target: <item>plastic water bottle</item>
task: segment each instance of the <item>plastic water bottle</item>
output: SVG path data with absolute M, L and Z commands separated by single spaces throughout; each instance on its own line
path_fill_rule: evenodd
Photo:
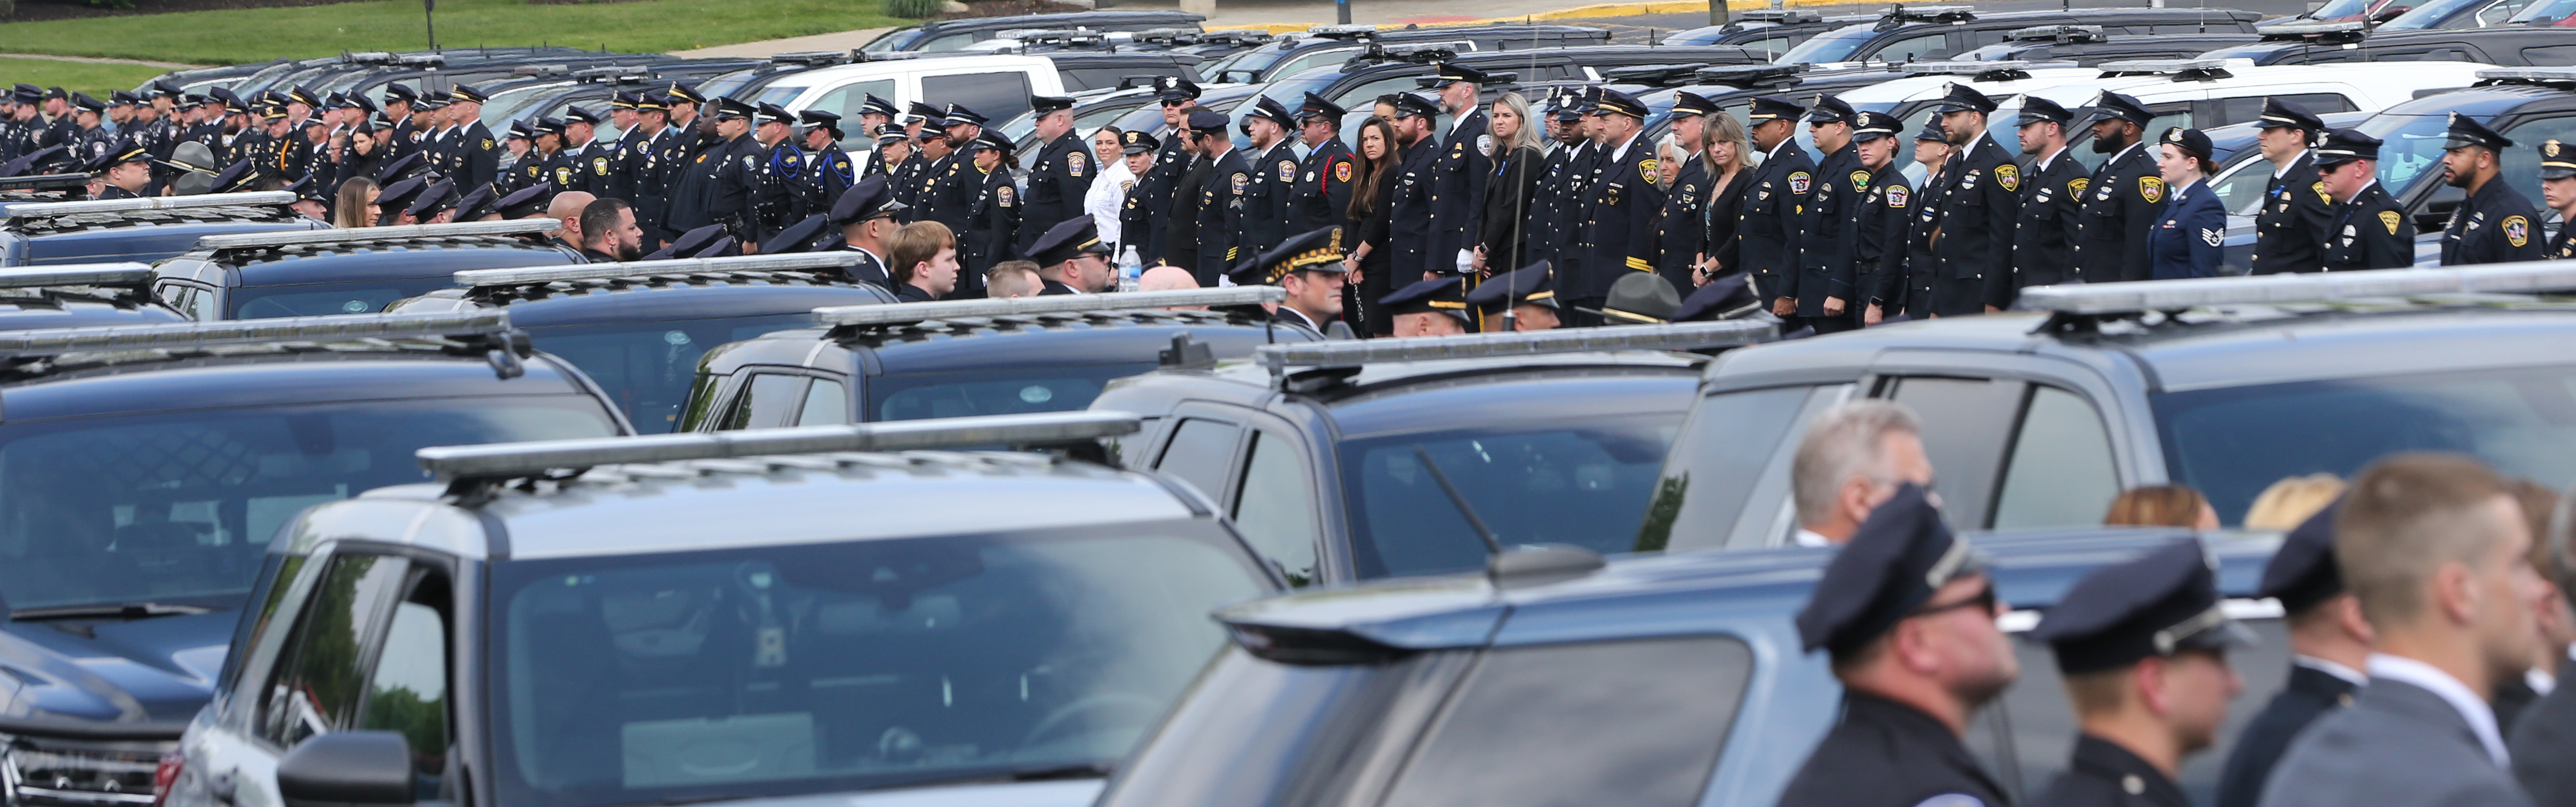
M 1117 291 L 1130 292 L 1138 290 L 1143 269 L 1136 247 L 1130 244 L 1122 248 L 1119 260 L 1120 278 Z

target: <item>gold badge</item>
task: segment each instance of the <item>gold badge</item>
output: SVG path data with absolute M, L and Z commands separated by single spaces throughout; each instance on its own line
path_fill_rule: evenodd
M 1640 161 L 1639 166 L 1642 178 L 1649 182 L 1655 182 L 1659 164 L 1656 159 L 1649 158 Z
M 1866 190 L 1869 186 L 1870 175 L 1867 171 L 1855 170 L 1849 176 L 1852 187 L 1856 190 Z
M 2151 176 L 2139 178 L 2139 191 L 2141 196 L 2146 202 L 2155 203 L 2162 201 L 2165 193 L 2165 184 L 2160 178 Z
M 2402 222 L 2402 215 L 2396 211 L 2383 211 L 2377 214 L 2379 219 L 2390 235 L 2396 235 Z
M 2506 218 L 2502 223 L 2502 228 L 2510 245 L 2516 247 L 2521 247 L 2527 245 L 2530 227 L 2527 217 L 2517 215 Z
M 2312 189 L 2325 204 L 2332 205 L 2333 201 L 2327 192 L 2325 184 L 2321 181 L 2313 184 Z
M 2077 178 L 2070 181 L 2067 185 L 2070 192 L 2070 196 L 2080 196 L 2089 186 L 2089 178 Z
M 490 150 L 494 148 L 495 144 L 493 140 L 487 138 L 481 140 L 480 150 Z
M 2018 191 L 2018 167 L 2008 163 L 1994 167 L 1994 173 L 1999 183 L 2008 191 Z

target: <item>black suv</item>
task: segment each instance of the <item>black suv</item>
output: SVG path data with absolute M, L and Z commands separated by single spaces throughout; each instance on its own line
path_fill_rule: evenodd
M 1959 59 L 1974 61 L 2071 62 L 2081 66 L 2095 66 L 2107 61 L 2188 59 L 2208 51 L 2256 42 L 2258 35 L 2239 33 L 2126 35 L 2104 31 L 2101 25 L 2041 25 L 2009 32 L 2006 41 L 1960 54 Z
M 97 264 L 72 264 L 0 269 L 0 330 L 17 330 L 154 324 L 186 321 L 185 317 L 159 302 L 149 290 L 154 277 L 151 266 L 136 262 Z
M 1791 9 L 1755 9 L 1734 14 L 1727 24 L 1688 29 L 1671 35 L 1659 42 L 1666 45 L 1735 45 L 1776 54 L 1783 53 L 1818 34 L 1852 24 L 1870 22 L 1881 18 L 1878 14 L 1822 15 L 1812 11 Z
M 1278 287 L 1257 287 L 909 303 L 824 309 L 815 313 L 824 328 L 784 331 L 716 347 L 703 360 L 678 430 L 706 432 L 752 428 L 1082 410 L 1115 379 L 1151 371 L 1158 366 L 1245 356 L 1263 344 L 1314 339 L 1310 330 L 1274 325 L 1257 304 L 1284 299 Z
M 312 232 L 205 237 L 189 253 L 159 263 L 155 291 L 164 302 L 198 320 L 252 319 L 381 311 L 393 302 L 451 286 L 458 270 L 565 265 L 581 262 L 578 253 L 547 235 L 560 229 L 561 222 L 550 219 L 340 229 Z
M 918 25 L 894 29 L 866 43 L 858 50 L 868 54 L 883 54 L 904 51 L 953 51 L 999 36 L 1001 31 L 1013 29 L 1088 29 L 1092 31 L 1142 31 L 1177 27 L 1197 31 L 1206 17 L 1200 14 L 1171 11 L 1118 10 L 1055 14 L 1040 14 L 927 21 Z
M 1789 469 L 1805 423 L 1826 407 L 1851 398 L 1887 398 L 1913 408 L 1951 520 L 1962 529 L 2094 525 L 2119 491 L 2143 485 L 2186 484 L 2205 494 L 2224 522 L 2236 523 L 2257 495 L 2280 478 L 2319 472 L 2349 475 L 2374 458 L 2403 450 L 2458 450 L 2554 488 L 2576 482 L 2576 428 L 2561 413 L 2576 410 L 2576 361 L 2558 348 L 2576 335 L 2576 307 L 2561 303 L 2468 301 L 2458 295 L 2576 288 L 2576 270 L 2562 264 L 2530 263 L 2475 267 L 2095 284 L 2025 290 L 2017 313 L 1915 322 L 1728 352 L 1711 365 L 1690 418 L 1672 450 L 1638 548 L 1764 547 L 1787 542 L 1794 526 Z
M 1258 348 L 1251 363 L 1168 369 L 1115 382 L 1091 407 L 1145 415 L 1150 426 L 1119 448 L 1128 467 L 1151 468 L 1191 483 L 1216 500 L 1257 550 L 1297 586 L 1477 569 L 1486 561 L 1485 532 L 1507 545 L 1564 544 L 1605 552 L 1626 551 L 1707 356 L 1681 352 L 1718 350 L 1773 337 L 1770 322 L 1731 321 L 1562 331 L 1324 342 Z M 1473 524 L 1448 497 L 1452 485 L 1484 521 Z
M 2455 112 L 2475 119 L 2521 144 L 2535 144 L 2554 138 L 2576 143 L 2576 67 L 2510 68 L 2479 71 L 2480 85 L 2429 95 L 2386 108 L 2354 127 L 2386 142 L 2378 167 L 2379 181 L 2414 220 L 2417 231 L 2417 264 L 2434 262 L 2448 218 L 2465 197 L 2465 192 L 2442 181 L 2441 157 L 2448 116 Z M 2537 205 L 2541 199 L 2537 148 L 2517 147 L 2504 151 L 2500 177 Z M 2556 212 L 2545 207 L 2535 211 L 2543 221 L 2556 219 Z
M 1243 50 L 1203 65 L 1200 71 L 1208 81 L 1258 83 L 1321 66 L 1338 65 L 1365 51 L 1367 44 L 1465 43 L 1459 53 L 1608 44 L 1613 34 L 1608 29 L 1561 25 L 1515 25 L 1416 27 L 1383 30 L 1371 25 L 1314 26 L 1301 34 L 1280 37 L 1271 42 Z
M 4 730 L 14 735 L 4 760 L 13 804 L 67 807 L 150 803 L 155 764 L 224 677 L 227 653 L 269 543 L 300 510 L 377 487 L 423 480 L 413 452 L 431 445 L 615 436 L 630 431 L 596 388 L 568 365 L 532 349 L 499 312 L 465 315 L 327 317 L 247 323 L 182 323 L 0 332 L 0 513 L 0 598 L 10 618 L 0 629 L 0 654 L 20 693 Z
M 858 262 L 859 251 L 834 251 L 821 253 L 588 264 L 579 266 L 470 270 L 453 273 L 457 287 L 391 304 L 389 312 L 427 312 L 502 309 L 546 351 L 574 363 L 594 379 L 643 434 L 672 431 L 704 355 L 712 348 L 779 330 L 813 327 L 815 308 L 895 302 L 894 296 L 872 285 L 844 280 L 844 268 Z
M 2004 41 L 2012 31 L 2045 25 L 2099 25 L 2105 32 L 2138 35 L 2184 33 L 2198 34 L 2232 32 L 2253 34 L 2259 13 L 2221 9 L 2171 8 L 2107 8 L 2072 11 L 2033 11 L 1978 14 L 1963 6 L 1898 6 L 1874 22 L 1853 24 L 1817 34 L 1779 56 L 1781 62 L 1830 63 L 1860 61 L 1907 61 L 1944 59 Z
M 153 262 L 187 252 L 205 236 L 323 229 L 325 224 L 287 210 L 295 195 L 282 191 L 108 200 L 5 202 L 0 210 L 0 265 L 32 265 L 126 261 Z

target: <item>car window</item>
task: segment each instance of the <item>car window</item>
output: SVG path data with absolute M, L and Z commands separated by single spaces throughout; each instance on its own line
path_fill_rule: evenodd
M 1939 58 L 1950 53 L 1948 33 L 1943 32 L 1897 40 L 1872 54 L 1868 58 L 1881 61 L 1900 62 Z
M 1031 111 L 1029 77 L 1021 71 L 1005 71 L 943 75 L 925 75 L 920 78 L 922 97 L 965 107 L 991 120 L 1002 121 Z
M 256 729 L 259 736 L 281 747 L 290 747 L 309 736 L 347 727 L 364 694 L 364 644 L 405 581 L 408 562 L 400 558 L 346 553 L 333 558 L 310 595 L 262 698 Z
M 2258 155 L 2244 160 L 2231 169 L 2222 169 L 2221 176 L 2208 183 L 2229 213 L 2240 215 L 2255 215 L 2269 190 L 2275 165 Z
M 1630 807 L 1680 807 L 1697 804 L 1719 755 L 1752 669 L 1752 652 L 1742 641 L 1727 637 L 1690 637 L 1497 649 L 1486 654 L 1428 730 L 1382 804 L 1392 807 L 1481 807 L 1498 804 L 1589 804 L 1605 793 L 1619 793 L 1618 803 Z
M 1228 472 L 1233 466 L 1233 456 L 1243 428 L 1235 424 L 1199 418 L 1188 418 L 1180 422 L 1156 465 L 1157 469 L 1191 484 L 1212 499 L 1224 495 Z
M 1986 710 L 1987 716 L 2008 727 L 2012 759 L 1996 759 L 1991 743 L 1970 744 L 2007 788 L 2020 794 L 2014 801 L 2025 801 L 2039 793 L 2065 769 L 2078 730 L 2069 697 L 2049 646 L 2040 642 L 2013 641 L 2022 672 L 2005 694 Z M 2246 724 L 2279 692 L 2287 677 L 2289 662 L 2288 632 L 2279 618 L 2255 618 L 2242 620 L 2259 637 L 2254 646 L 2229 650 L 2228 661 L 2243 683 L 2243 689 L 2230 701 L 2225 724 L 2217 731 L 2218 745 L 2187 758 L 2177 780 L 2192 804 L 2215 804 L 2218 778 Z
M 960 33 L 928 39 L 912 50 L 926 52 L 954 52 L 972 44 L 976 40 L 971 33 Z
M 1359 51 L 1355 49 L 1325 49 L 1291 58 L 1269 73 L 1274 76 L 1292 76 L 1305 70 L 1321 66 L 1342 64 Z
M 848 83 L 832 90 L 808 108 L 829 111 L 840 115 L 845 122 L 852 124 L 859 120 L 859 115 L 868 95 L 873 95 L 890 100 L 896 97 L 895 81 L 891 78 Z
M 1636 549 L 1643 551 L 1711 546 L 1721 541 L 1782 442 L 1794 438 L 1792 427 L 1811 388 L 1800 386 L 1719 393 L 1700 400 L 1673 446 L 1693 453 L 1670 458 L 1638 533 Z M 1694 527 L 1677 535 L 1673 528 L 1684 520 Z
M 1259 555 L 1278 564 L 1289 584 L 1300 587 L 1316 582 L 1319 577 L 1316 543 L 1319 535 L 1314 491 L 1304 460 L 1291 441 L 1276 431 L 1254 430 L 1231 515 L 1237 529 Z
M 796 419 L 796 425 L 802 426 L 846 424 L 850 422 L 850 406 L 845 384 L 837 380 L 827 379 L 814 379 L 807 390 Z
M 1565 544 L 1607 554 L 1633 551 L 1637 524 L 1646 511 L 1682 413 L 1645 411 L 1637 414 L 1579 416 L 1475 426 L 1431 432 L 1417 431 L 1344 440 L 1339 449 L 1355 573 L 1362 578 L 1439 573 L 1484 568 L 1489 553 L 1482 539 L 1420 459 L 1425 452 L 1502 545 Z
M 1381 79 L 1363 84 L 1345 91 L 1333 99 L 1335 104 L 1346 109 L 1366 109 L 1371 107 L 1375 98 L 1384 94 L 1415 90 L 1414 75 L 1408 74 Z M 1530 80 L 1524 75 L 1524 80 Z
M 1971 529 L 1985 524 L 1986 506 L 2024 385 L 2019 382 L 1983 379 L 1908 377 L 1900 380 L 1893 397 L 1916 412 L 1923 426 L 1922 439 L 1947 514 L 1954 526 Z
M 2097 524 L 2120 488 L 2108 435 L 2095 408 L 2080 396 L 2057 388 L 2034 385 L 2006 464 L 1991 526 L 1997 529 Z
M 2156 114 L 2144 130 L 2151 137 L 2158 137 L 2170 128 L 2178 127 L 2187 129 L 2197 127 L 2196 118 L 2189 104 L 2169 104 L 2167 105 L 2150 105 L 2150 111 Z
M 2523 194 L 2525 199 L 2537 202 L 2543 199 L 2539 177 L 2539 156 L 2536 148 L 2511 148 L 2502 155 L 2502 176 L 2511 179 L 2513 189 Z M 2538 144 L 2554 139 L 2564 142 L 2576 142 L 2576 117 L 2552 117 L 2520 122 L 2509 127 L 2504 135 L 2518 144 Z M 2541 204 L 2536 212 L 2544 221 L 2556 219 L 2556 211 Z
M 783 426 L 795 406 L 801 402 L 807 377 L 780 373 L 755 373 L 734 401 L 719 430 L 734 430 Z
M 2529 5 L 2533 0 L 2503 0 L 2481 9 L 2472 15 L 2473 22 L 2465 27 L 2483 27 L 2494 26 L 2504 22 Z
M 448 657 L 451 598 L 443 574 L 420 574 L 411 594 L 396 606 L 383 636 L 357 729 L 398 732 L 406 738 L 413 759 L 416 796 L 423 801 L 439 798 L 449 744 Z
M 251 649 L 262 643 L 296 576 L 310 557 L 301 554 L 291 555 L 271 554 L 262 564 L 261 571 L 251 590 L 251 597 L 247 602 L 259 604 L 257 610 L 246 613 L 236 624 L 230 647 L 241 649 L 226 654 L 217 689 L 231 689 L 236 683 Z

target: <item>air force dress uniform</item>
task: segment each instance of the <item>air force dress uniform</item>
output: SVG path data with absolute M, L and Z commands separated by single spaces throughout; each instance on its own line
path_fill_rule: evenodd
M 2153 264 L 2152 279 L 2161 280 L 2218 276 L 2226 227 L 2224 208 L 2204 179 L 2174 191 L 2165 211 L 2152 233 L 2149 246 Z M 2179 147 L 2205 159 L 2212 149 L 2209 139 L 2199 129 L 2169 128 L 2160 140 L 2163 144 Z
M 2489 179 L 2452 212 L 2441 245 L 2441 265 L 2447 266 L 2535 260 L 2542 258 L 2542 235 L 2532 204 L 2500 176 Z M 2456 112 L 2450 114 L 2447 149 L 2477 147 L 2489 149 L 2499 156 L 2514 143 L 2467 116 Z
M 2332 209 L 2323 257 L 2325 271 L 2401 268 L 2413 265 L 2416 232 L 2412 221 L 2374 176 L 2366 187 Z M 2358 160 L 2378 160 L 2382 141 L 2355 130 L 2337 129 L 2329 131 L 2312 154 L 2319 168 L 2330 169 Z
M 2324 249 L 2333 232 L 2333 204 L 2319 175 L 2315 151 L 2310 148 L 2272 179 L 2256 218 L 2256 240 L 2250 266 L 2251 274 L 2319 271 L 2325 264 Z M 2312 144 L 2325 130 L 2321 120 L 2294 103 L 2267 97 L 2258 125 L 2260 129 L 2295 128 Z

